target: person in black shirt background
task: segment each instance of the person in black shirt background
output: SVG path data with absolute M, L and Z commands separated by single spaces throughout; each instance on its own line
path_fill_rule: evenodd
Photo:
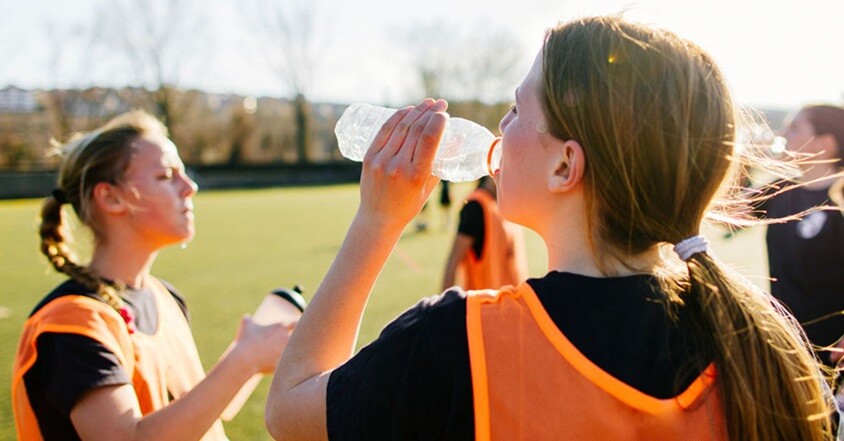
M 456 284 L 467 290 L 482 289 L 494 289 L 506 285 L 515 285 L 527 278 L 527 263 L 525 253 L 524 237 L 520 227 L 505 220 L 501 215 L 496 202 L 497 194 L 496 185 L 492 177 L 484 176 L 479 179 L 476 189 L 468 196 L 459 214 L 459 222 L 443 275 L 442 290 L 446 290 Z
M 765 190 L 774 196 L 762 201 L 758 208 L 760 215 L 770 219 L 784 218 L 805 213 L 802 218 L 784 223 L 774 223 L 767 226 L 766 239 L 772 294 L 787 305 L 802 325 L 810 341 L 817 346 L 820 358 L 825 363 L 832 366 L 840 357 L 840 352 L 828 352 L 828 347 L 836 343 L 844 333 L 844 306 L 844 216 L 833 210 L 812 211 L 814 207 L 830 206 L 843 198 L 841 185 L 833 185 L 840 179 L 842 150 L 844 146 L 844 108 L 826 104 L 805 106 L 789 119 L 782 133 L 786 141 L 786 151 L 807 156 L 799 164 L 802 175 L 797 180 L 800 186 L 789 191 L 778 193 L 787 183 L 778 183 Z

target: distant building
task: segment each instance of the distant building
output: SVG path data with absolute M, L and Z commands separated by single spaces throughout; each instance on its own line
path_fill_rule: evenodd
M 38 107 L 35 92 L 13 86 L 9 86 L 0 90 L 0 113 L 30 113 L 35 111 Z

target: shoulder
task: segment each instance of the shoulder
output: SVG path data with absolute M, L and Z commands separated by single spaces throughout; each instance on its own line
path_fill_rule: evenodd
M 473 211 L 482 212 L 483 208 L 481 203 L 476 199 L 471 198 L 466 200 L 466 201 L 461 209 L 461 212 L 471 212 Z
M 171 295 L 176 302 L 186 319 L 190 324 L 190 314 L 186 299 L 172 284 L 163 279 L 157 278 L 157 279 L 167 290 Z
M 411 329 L 417 329 L 430 325 L 432 321 L 434 325 L 460 324 L 461 320 L 465 323 L 465 317 L 467 292 L 458 287 L 454 287 L 441 294 L 421 299 L 417 304 L 407 310 L 392 322 L 386 326 L 382 332 L 380 337 L 388 337 L 395 333 Z
M 119 357 L 121 365 L 132 360 L 134 350 L 127 326 L 123 318 L 89 289 L 73 281 L 69 281 L 60 285 L 46 296 L 33 311 L 29 318 L 24 323 L 20 341 L 35 341 L 45 334 L 71 334 L 86 337 L 97 342 Z
M 483 207 L 479 201 L 471 200 L 466 202 L 459 213 L 460 219 L 463 223 L 471 222 L 475 221 L 482 222 L 484 216 L 484 212 Z
M 56 299 L 70 295 L 80 295 L 99 300 L 97 294 L 85 286 L 73 280 L 67 280 L 55 288 L 42 299 L 33 309 L 29 315 L 32 316 L 48 304 Z
M 422 299 L 386 326 L 379 337 L 331 373 L 326 394 L 327 425 L 330 439 L 383 439 L 386 433 L 393 439 L 455 439 L 454 433 L 472 432 L 471 383 L 465 323 L 466 293 L 459 289 L 451 289 L 439 295 Z
M 341 371 L 356 371 L 358 367 L 383 363 L 387 366 L 394 366 L 395 361 L 407 362 L 411 360 L 425 364 L 437 364 L 451 360 L 460 354 L 467 345 L 465 325 L 466 307 L 466 292 L 458 288 L 453 288 L 439 295 L 422 299 L 387 325 L 375 340 L 361 349 L 345 366 L 340 368 Z

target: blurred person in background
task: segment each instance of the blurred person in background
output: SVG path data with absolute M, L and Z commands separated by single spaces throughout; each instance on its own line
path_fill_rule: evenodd
M 452 203 L 451 198 L 450 185 L 449 181 L 442 180 L 440 184 L 439 203 L 441 214 L 441 230 L 445 232 L 449 231 L 451 224 L 451 212 L 450 212 Z
M 483 176 L 479 181 L 476 188 L 467 198 L 460 212 L 458 228 L 445 268 L 442 285 L 443 291 L 457 284 L 465 290 L 496 289 L 506 285 L 516 285 L 527 278 L 527 266 L 523 234 L 520 227 L 504 219 L 498 208 L 495 182 L 491 176 Z
M 844 334 L 844 244 L 844 217 L 837 211 L 816 209 L 816 207 L 835 205 L 840 207 L 844 197 L 841 176 L 844 141 L 844 108 L 828 104 L 806 105 L 788 118 L 781 134 L 785 139 L 786 153 L 799 157 L 800 176 L 791 181 L 779 181 L 762 190 L 771 196 L 763 199 L 756 207 L 758 216 L 774 219 L 797 218 L 783 223 L 774 223 L 767 226 L 766 241 L 772 294 L 788 307 L 803 327 L 810 341 L 815 345 L 822 363 L 832 366 L 840 357 L 840 352 L 830 351 L 830 347 Z M 781 191 L 790 186 L 795 187 L 785 191 Z

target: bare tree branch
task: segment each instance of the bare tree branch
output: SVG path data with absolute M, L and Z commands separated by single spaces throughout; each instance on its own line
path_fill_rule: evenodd
M 313 1 L 294 0 L 289 2 L 282 2 L 267 0 L 253 0 L 251 8 L 245 9 L 244 18 L 248 27 L 255 30 L 254 36 L 263 50 L 261 51 L 268 65 L 292 94 L 296 129 L 296 139 L 298 162 L 310 162 L 311 126 L 310 106 L 307 97 L 310 92 L 319 63 L 321 51 L 318 42 L 317 3 Z
M 174 91 L 190 62 L 201 58 L 210 41 L 201 24 L 206 21 L 204 11 L 195 0 L 110 0 L 101 4 L 97 12 L 94 28 L 100 43 L 113 53 L 122 55 L 136 81 L 151 91 L 156 112 L 171 130 L 179 117 Z
M 524 53 L 520 43 L 513 35 L 504 29 L 481 23 L 468 27 L 446 21 L 414 25 L 411 32 L 405 32 L 402 41 L 411 58 L 411 63 L 418 76 L 419 85 L 425 96 L 442 97 L 454 100 L 476 101 L 494 104 L 508 99 L 518 79 L 517 67 Z

